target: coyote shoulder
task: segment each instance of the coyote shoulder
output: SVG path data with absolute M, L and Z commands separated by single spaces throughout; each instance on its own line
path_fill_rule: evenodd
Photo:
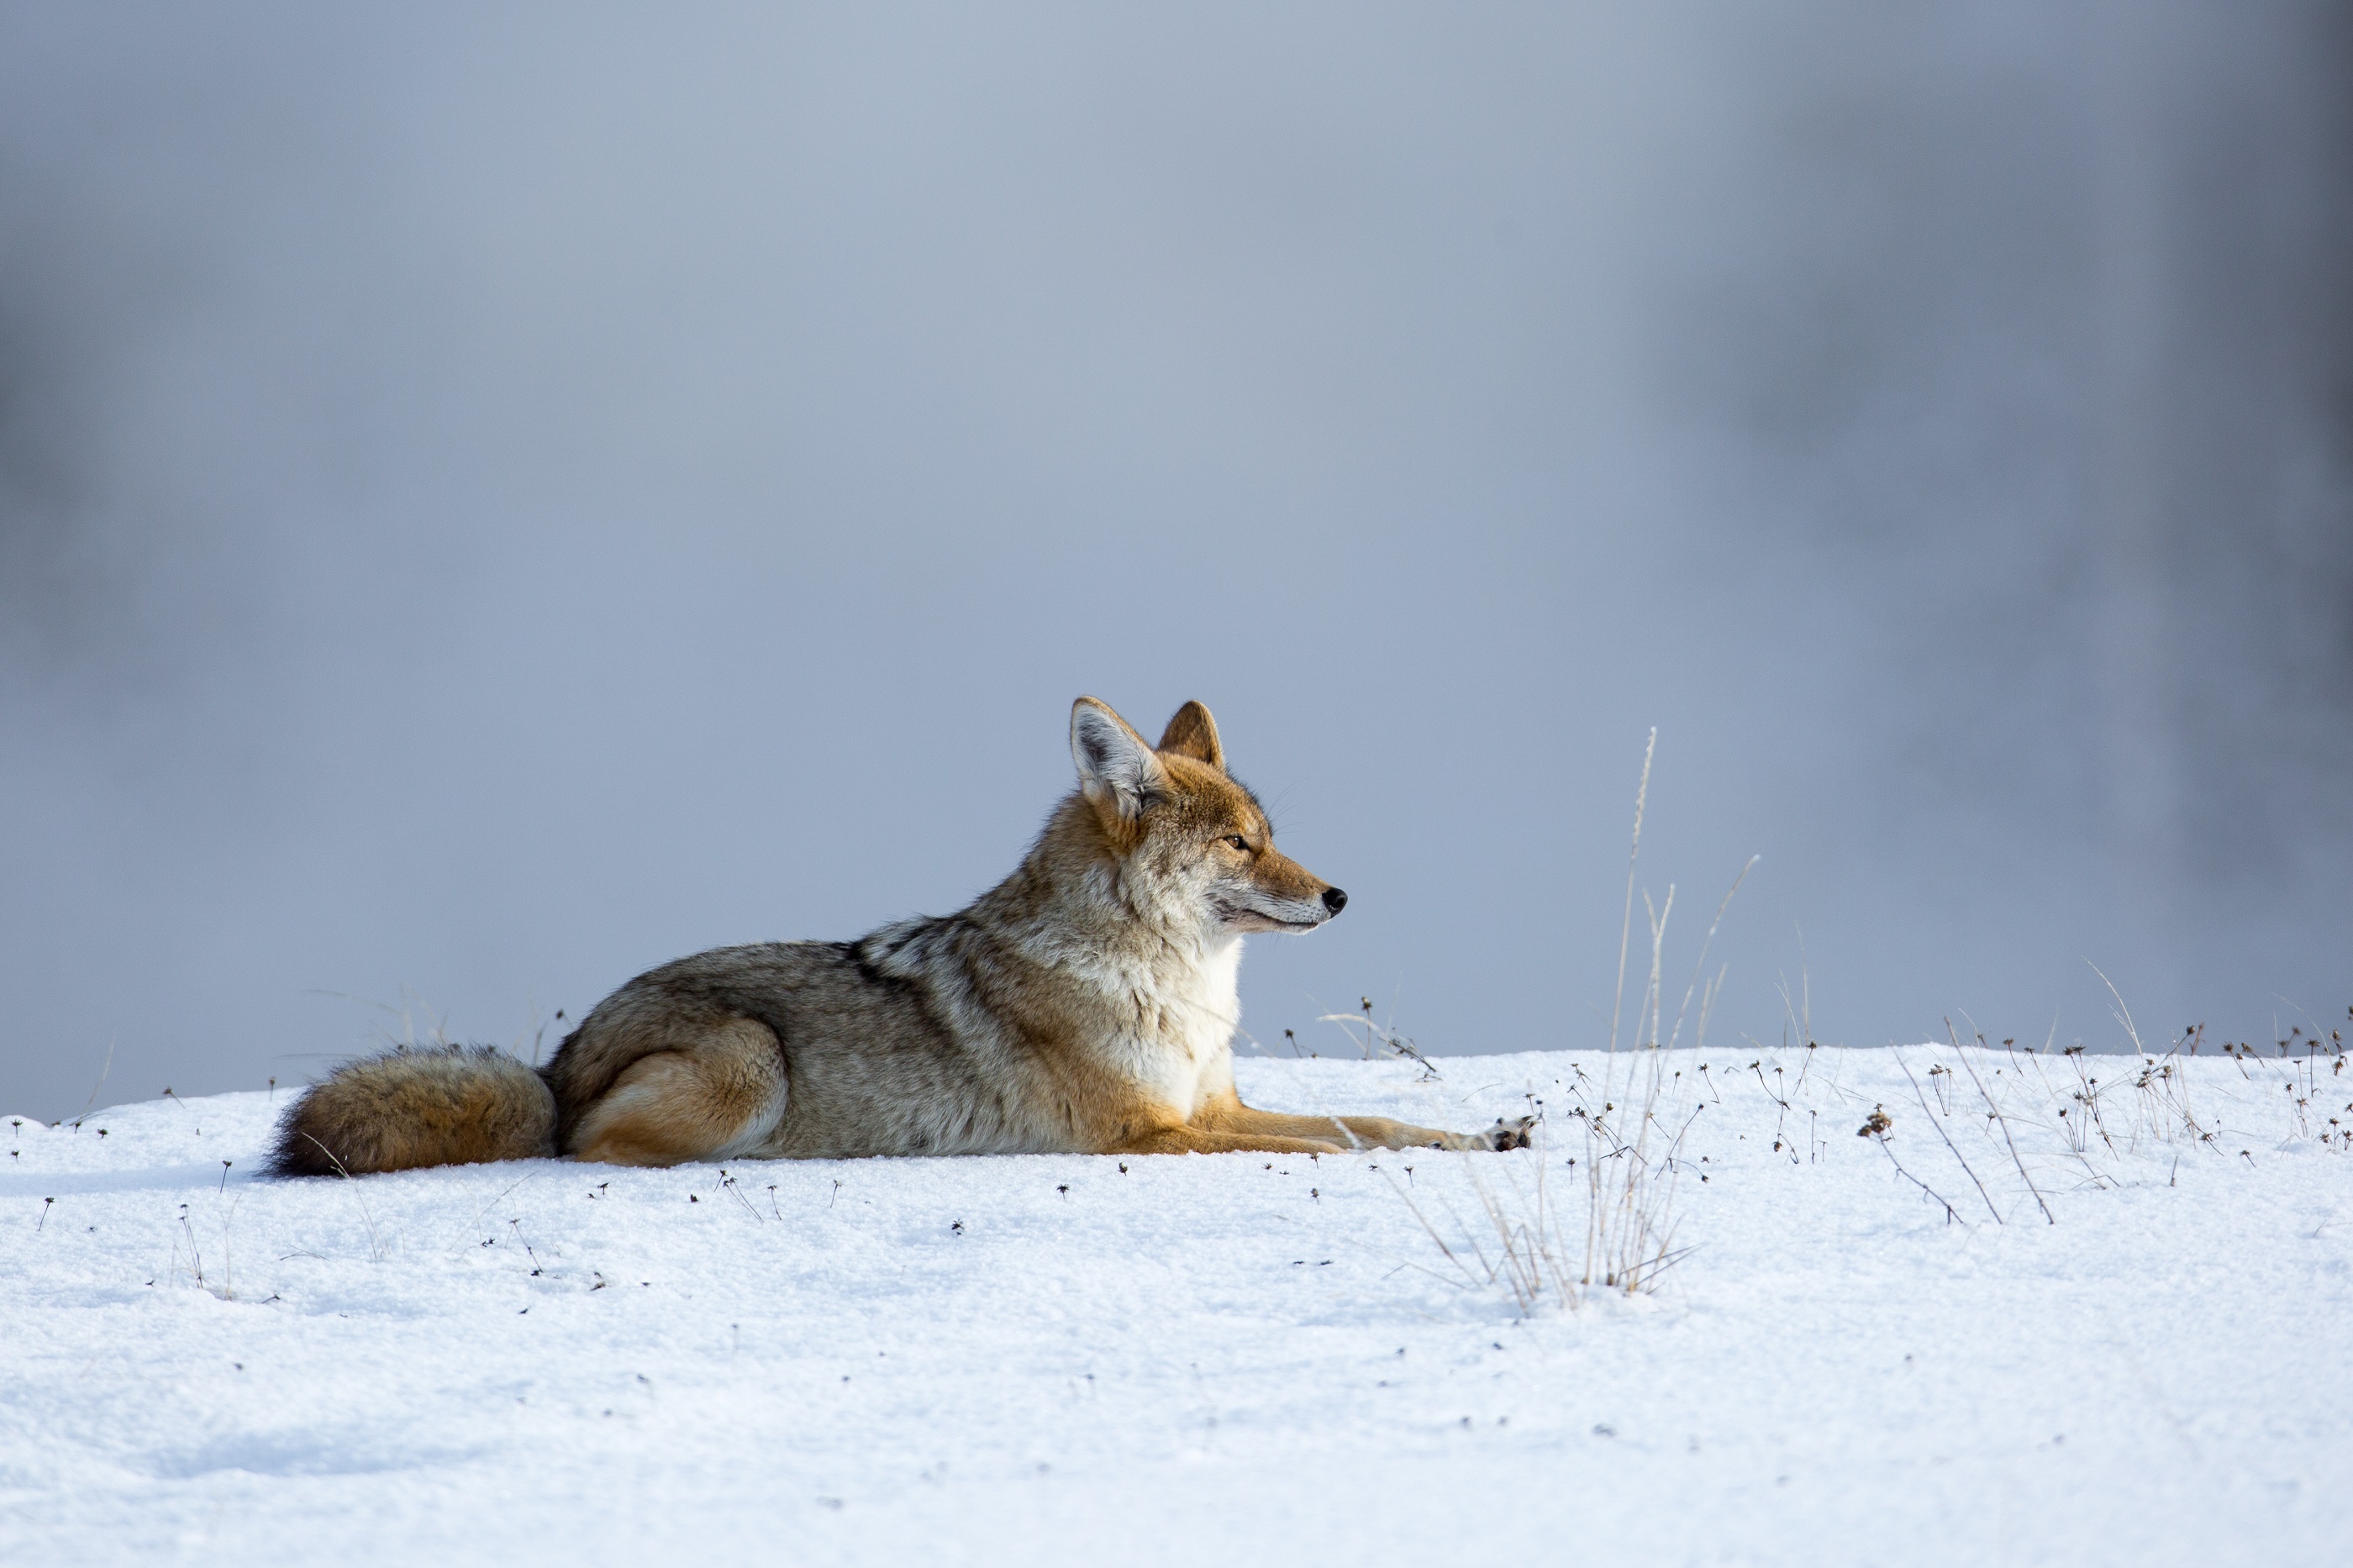
M 1330 1152 L 1351 1146 L 1514 1148 L 1526 1137 L 1524 1121 L 1462 1135 L 1370 1117 L 1284 1114 L 1246 1107 L 1236 1095 L 1230 1058 L 1241 939 L 1250 933 L 1310 931 L 1341 911 L 1346 896 L 1277 850 L 1261 804 L 1228 773 L 1216 724 L 1205 706 L 1188 701 L 1153 747 L 1105 703 L 1083 697 L 1073 707 L 1070 737 L 1079 778 L 1016 871 L 960 912 L 893 923 L 853 942 L 766 943 L 717 949 L 670 963 L 633 979 L 593 1008 L 543 1068 L 482 1047 L 396 1051 L 349 1064 L 305 1093 L 282 1118 L 273 1159 L 279 1174 L 343 1174 L 552 1155 L 649 1167 L 723 1159 L 1019 1152 Z

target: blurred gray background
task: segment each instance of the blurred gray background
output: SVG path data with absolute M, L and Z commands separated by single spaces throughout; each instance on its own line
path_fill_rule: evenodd
M 298 1079 L 404 1026 L 514 1044 L 657 961 L 723 942 L 828 936 L 959 904 L 1008 870 L 1068 778 L 1067 704 L 1092 691 L 1148 730 L 1198 696 L 1298 858 L 1352 892 L 1346 918 L 1308 940 L 1257 939 L 1243 969 L 1247 1029 L 1347 1049 L 1314 1016 L 1366 998 L 1433 1052 L 1600 1044 L 1608 1033 L 1633 795 L 1648 727 L 1661 731 L 1640 879 L 1677 901 L 1665 946 L 1679 994 L 1711 912 L 1747 856 L 1761 853 L 1706 965 L 1729 965 L 1709 1037 L 1873 1045 L 1934 1035 L 1961 1008 L 1991 1034 L 2121 1045 L 2096 962 L 2156 1038 L 2198 1019 L 2235 1038 L 2343 1024 L 2353 977 L 2353 16 L 2343 5 L 1677 5 L 501 9 L 9 5 L 0 18 L 0 1098 L 19 1114 Z

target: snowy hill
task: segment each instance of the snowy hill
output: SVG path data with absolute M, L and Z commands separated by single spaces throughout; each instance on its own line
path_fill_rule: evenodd
M 1444 1060 L 1433 1084 L 1407 1064 L 1249 1059 L 1238 1064 L 1253 1103 L 1472 1127 L 1544 1101 L 1548 1149 L 1511 1154 L 906 1160 L 630 1171 L 547 1162 L 331 1182 L 253 1181 L 274 1108 L 263 1093 L 121 1106 L 62 1127 L 0 1122 L 0 1556 L 12 1563 L 622 1563 L 1421 1562 L 1442 1556 L 1637 1563 L 2344 1562 L 2353 1533 L 2353 1363 L 2341 1331 L 2353 1310 L 2353 1080 L 2331 1056 L 2138 1062 L 1922 1047 L 1901 1052 L 1544 1054 Z M 1652 1292 L 1521 1305 L 1475 1260 L 1533 1215 L 1541 1162 L 1548 1225 L 1517 1233 L 1534 1258 L 1581 1265 L 1593 1159 L 1648 1105 L 1641 1193 L 1681 1254 Z M 1615 1183 L 1638 1157 L 1630 1148 L 1597 1167 Z

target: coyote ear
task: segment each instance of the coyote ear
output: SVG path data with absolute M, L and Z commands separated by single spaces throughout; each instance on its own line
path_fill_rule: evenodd
M 1225 762 L 1217 727 L 1209 710 L 1198 700 L 1187 701 L 1168 722 L 1156 750 L 1181 754 L 1224 772 Z
M 1107 705 L 1091 697 L 1082 697 L 1074 703 L 1071 719 L 1071 748 L 1084 795 L 1100 806 L 1110 806 L 1130 820 L 1139 816 L 1148 802 L 1165 784 L 1166 773 L 1148 743 Z

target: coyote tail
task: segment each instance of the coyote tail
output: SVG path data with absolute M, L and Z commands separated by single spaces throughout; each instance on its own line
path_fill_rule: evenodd
M 402 1047 L 347 1064 L 304 1092 L 281 1120 L 270 1167 L 275 1175 L 345 1175 L 555 1155 L 556 1108 L 553 1093 L 535 1069 L 492 1047 Z

